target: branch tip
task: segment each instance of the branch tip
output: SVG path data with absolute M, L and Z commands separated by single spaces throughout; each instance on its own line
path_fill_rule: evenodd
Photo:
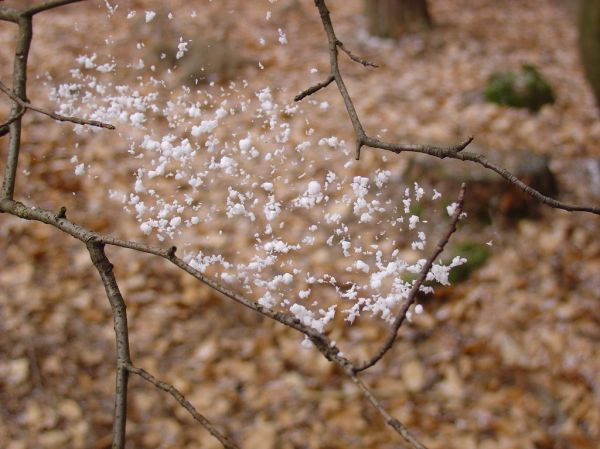
M 360 160 L 361 151 L 362 147 L 364 144 L 362 140 L 360 139 L 358 139 L 356 145 L 356 149 L 355 160 Z
M 457 223 L 462 213 L 466 188 L 466 183 L 462 182 L 457 201 L 458 204 L 452 217 L 451 222 L 446 232 L 440 239 L 435 250 L 426 261 L 417 279 L 413 284 L 409 293 L 402 301 L 391 328 L 385 341 L 380 348 L 377 353 L 368 360 L 360 364 L 354 366 L 354 372 L 357 373 L 365 370 L 375 365 L 392 347 L 398 334 L 399 329 L 406 318 L 407 312 L 416 299 L 416 296 L 431 270 L 435 261 L 442 252 L 457 229 Z
M 216 426 L 197 410 L 181 392 L 171 384 L 158 379 L 142 368 L 137 368 L 128 361 L 124 366 L 124 369 L 133 374 L 137 375 L 159 389 L 169 394 L 198 422 L 220 442 L 224 449 L 240 449 L 235 443 L 217 429 Z
M 463 150 L 472 142 L 473 142 L 474 138 L 473 136 L 469 136 L 464 142 L 460 144 L 456 147 L 455 152 L 458 153 Z
M 59 211 L 56 215 L 56 219 L 64 219 L 66 218 L 66 214 L 67 208 L 64 206 L 62 206 Z
M 358 56 L 353 53 L 348 49 L 347 49 L 341 41 L 336 39 L 336 46 L 340 48 L 350 59 L 364 66 L 365 67 L 370 67 L 377 68 L 380 66 L 376 64 Z
M 311 95 L 315 93 L 333 82 L 335 78 L 333 74 L 330 74 L 327 79 L 306 89 L 299 94 L 294 97 L 294 101 L 296 102 L 300 101 L 306 97 Z

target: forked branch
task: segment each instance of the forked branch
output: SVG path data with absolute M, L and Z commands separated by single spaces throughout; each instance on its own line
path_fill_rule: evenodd
M 341 41 L 338 40 L 337 43 L 338 47 L 352 60 L 366 67 L 370 67 L 377 68 L 380 67 L 376 64 L 367 60 L 356 55 L 346 47 L 344 45 Z
M 28 58 L 33 36 L 33 26 L 31 17 L 16 16 L 14 21 L 18 26 L 17 42 L 15 50 L 12 81 L 13 83 L 13 94 L 18 98 L 22 100 L 26 100 Z M 21 143 L 21 128 L 22 116 L 21 112 L 22 108 L 18 103 L 13 103 L 9 117 L 16 117 L 9 125 L 9 132 L 8 153 L 6 162 L 4 179 L 2 183 L 1 196 L 12 199 L 14 193 L 19 155 Z M 0 17 L 4 20 L 11 20 L 2 15 L 6 12 L 2 6 L 0 9 Z M 6 13 L 10 16 L 13 13 L 11 9 Z
M 113 421 L 113 449 L 122 449 L 125 444 L 126 429 L 128 372 L 127 366 L 131 364 L 129 345 L 126 307 L 113 272 L 113 267 L 105 254 L 103 243 L 92 237 L 86 243 L 92 261 L 100 276 L 111 306 L 116 340 L 116 375 L 115 398 Z
M 442 159 L 448 158 L 472 162 L 493 171 L 537 200 L 551 207 L 568 211 L 574 211 L 587 212 L 600 215 L 600 207 L 578 205 L 562 202 L 547 196 L 527 185 L 507 170 L 488 161 L 484 156 L 475 153 L 462 151 L 474 140 L 470 137 L 458 145 L 446 147 L 442 146 L 390 143 L 368 136 L 365 131 L 357 113 L 352 99 L 345 85 L 338 63 L 338 48 L 342 49 L 354 60 L 364 65 L 371 65 L 359 58 L 353 57 L 337 38 L 325 0 L 315 0 L 315 4 L 320 14 L 321 19 L 329 44 L 330 66 L 331 75 L 335 80 L 353 126 L 356 140 L 356 159 L 359 159 L 361 150 L 364 146 L 393 152 L 397 154 L 404 152 L 412 152 L 425 154 Z M 315 89 L 304 95 L 308 89 L 294 99 L 298 101 L 320 89 Z
M 417 279 L 414 283 L 408 295 L 401 304 L 398 312 L 390 330 L 388 336 L 376 354 L 368 360 L 354 367 L 355 372 L 363 371 L 375 365 L 393 346 L 399 330 L 405 319 L 410 308 L 415 302 L 417 294 L 427 278 L 435 261 L 443 251 L 450 238 L 457 231 L 457 225 L 463 210 L 466 185 L 464 182 L 461 187 L 454 212 L 448 229 L 439 241 L 434 251 L 426 261 Z

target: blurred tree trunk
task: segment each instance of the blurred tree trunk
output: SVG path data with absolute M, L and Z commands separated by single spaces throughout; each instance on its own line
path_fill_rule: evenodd
M 579 20 L 579 44 L 583 65 L 589 82 L 595 94 L 597 104 L 600 108 L 600 0 L 582 0 L 580 5 Z
M 364 0 L 365 8 L 365 12 L 368 19 L 369 31 L 372 35 L 383 37 L 389 37 L 396 38 L 406 33 L 421 31 L 431 28 L 432 22 L 428 9 L 427 0 Z

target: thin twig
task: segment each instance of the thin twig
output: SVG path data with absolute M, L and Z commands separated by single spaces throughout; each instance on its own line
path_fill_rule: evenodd
M 23 10 L 22 14 L 32 16 L 38 13 L 70 4 L 75 3 L 81 2 L 87 0 L 48 0 L 39 4 Z
M 326 80 L 308 88 L 293 98 L 295 102 L 301 101 L 304 98 L 313 94 L 332 83 L 335 79 L 333 75 L 330 75 Z
M 25 9 L 16 9 L 4 6 L 0 6 L 0 20 L 13 22 L 17 23 L 19 19 L 24 17 L 29 18 L 38 13 L 70 4 L 81 2 L 87 0 L 47 0 L 49 1 L 42 2 Z
M 451 148 L 447 148 L 431 146 L 397 144 L 385 142 L 378 139 L 367 137 L 364 142 L 365 146 L 387 150 L 397 154 L 403 152 L 413 152 L 425 154 L 442 159 L 447 158 L 471 162 L 475 163 L 495 172 L 512 184 L 516 186 L 529 195 L 540 202 L 554 208 L 573 212 L 577 211 L 590 213 L 600 215 L 600 207 L 579 205 L 566 203 L 547 196 L 526 184 L 506 169 L 491 162 L 484 156 L 476 153 L 461 150 L 457 151 L 457 147 Z M 466 146 L 463 142 L 458 148 Z M 467 145 L 471 140 L 466 140 Z
M 127 369 L 131 362 L 129 346 L 127 316 L 125 303 L 121 294 L 113 272 L 113 266 L 105 255 L 103 243 L 94 238 L 90 238 L 86 243 L 92 262 L 99 273 L 111 306 L 116 340 L 116 374 L 115 397 L 113 420 L 113 434 L 112 449 L 123 449 L 125 445 L 127 409 L 127 386 L 129 373 Z
M 356 374 L 349 375 L 353 381 L 363 393 L 366 397 L 384 418 L 387 424 L 396 430 L 396 432 L 400 435 L 415 449 L 427 449 L 408 429 L 408 428 L 390 414 L 362 381 L 362 380 L 358 378 Z
M 156 387 L 168 393 L 175 398 L 178 403 L 189 412 L 194 419 L 198 422 L 207 430 L 222 444 L 225 449 L 240 449 L 237 445 L 224 435 L 218 431 L 218 429 L 189 402 L 173 385 L 159 380 L 143 369 L 134 367 L 134 366 L 130 364 L 125 367 L 131 373 L 136 374 Z
M 26 108 L 20 108 L 19 112 L 15 115 L 12 115 L 5 123 L 1 124 L 0 125 L 0 137 L 4 136 L 4 135 L 8 134 L 10 127 L 9 125 L 22 117 L 26 111 Z
M 367 136 L 360 121 L 354 105 L 346 87 L 342 76 L 339 69 L 338 60 L 338 40 L 335 34 L 331 20 L 329 11 L 324 0 L 315 0 L 315 4 L 318 8 L 323 25 L 327 35 L 329 47 L 331 74 L 335 80 L 352 123 L 356 136 L 356 158 L 360 158 L 360 150 L 363 145 L 363 141 Z
M 26 100 L 28 58 L 33 36 L 32 18 L 19 16 L 16 21 L 18 28 L 17 41 L 15 51 L 12 82 L 13 88 L 12 94 L 21 100 Z M 5 174 L 2 185 L 1 197 L 12 199 L 14 194 L 20 149 L 21 145 L 21 118 L 19 118 L 9 125 L 10 135 L 8 145 L 8 152 L 5 169 Z M 11 108 L 10 116 L 16 116 L 22 107 L 16 101 Z
M 463 209 L 466 185 L 463 182 L 457 201 L 457 207 L 456 207 L 447 231 L 439 241 L 434 251 L 426 261 L 417 279 L 414 283 L 408 295 L 402 302 L 387 338 L 377 353 L 368 360 L 354 367 L 355 372 L 364 371 L 377 363 L 387 352 L 393 346 L 399 330 L 406 317 L 408 310 L 415 301 L 417 293 L 425 281 L 435 261 L 443 251 L 451 236 L 456 232 L 457 224 Z
M 55 120 L 65 122 L 70 122 L 81 125 L 87 125 L 114 130 L 116 126 L 99 121 L 82 119 L 77 117 L 65 116 L 58 114 L 52 112 L 35 106 L 30 103 L 25 101 L 18 97 L 5 85 L 0 80 L 0 90 L 21 106 L 22 108 L 29 109 L 48 116 Z
M 366 67 L 370 67 L 377 68 L 380 67 L 376 64 L 360 57 L 356 55 L 347 48 L 346 48 L 342 42 L 338 40 L 337 43 L 338 47 L 352 60 Z

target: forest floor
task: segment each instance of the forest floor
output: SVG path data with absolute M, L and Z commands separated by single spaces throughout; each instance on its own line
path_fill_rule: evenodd
M 455 237 L 461 241 L 491 242 L 489 260 L 465 281 L 422 299 L 425 311 L 402 329 L 395 348 L 364 378 L 388 409 L 431 449 L 595 449 L 600 437 L 600 220 L 593 215 L 542 208 L 534 215 L 518 219 L 490 213 L 488 223 L 465 225 Z M 578 59 L 574 18 L 560 1 L 429 0 L 436 27 L 428 33 L 392 41 L 368 37 L 360 1 L 329 2 L 338 36 L 350 50 L 380 64 L 378 69 L 365 68 L 340 55 L 342 69 L 366 129 L 391 141 L 444 144 L 475 136 L 474 150 L 493 155 L 501 162 L 521 151 L 547 156 L 563 200 L 600 205 L 600 117 Z M 108 248 L 128 307 L 133 362 L 175 386 L 203 413 L 245 449 L 387 449 L 402 444 L 345 376 L 313 350 L 301 349 L 299 334 L 246 310 L 154 257 Z M 109 304 L 84 246 L 48 226 L 0 216 L 0 448 L 110 448 L 114 375 L 114 336 Z M 28 96 L 34 104 L 54 108 L 48 96 L 51 87 L 67 81 L 78 55 L 104 52 L 108 29 L 114 58 L 136 63 L 135 42 L 143 42 L 151 60 L 165 41 L 177 42 L 179 34 L 193 34 L 208 49 L 201 63 L 238 82 L 244 79 L 256 89 L 270 86 L 277 101 L 284 103 L 329 72 L 326 39 L 312 1 L 196 1 L 151 2 L 135 0 L 121 7 L 139 11 L 133 20 L 117 14 L 109 21 L 104 1 L 79 3 L 36 17 Z M 16 199 L 54 210 L 66 205 L 69 218 L 94 230 L 147 241 L 136 221 L 108 191 L 132 191 L 136 163 L 118 134 L 75 135 L 70 124 L 53 123 L 43 116 L 27 114 Z M 130 382 L 129 448 L 217 448 L 221 446 L 172 399 L 134 376 Z M 535 64 L 555 89 L 557 101 L 537 113 L 485 103 L 481 93 L 491 73 L 520 67 L 524 63 Z M 305 113 L 316 135 L 353 141 L 351 124 L 333 85 L 306 100 Z M 362 318 L 352 326 L 336 321 L 329 334 L 352 359 L 365 359 L 386 336 L 386 325 L 379 320 Z M 371 171 L 385 163 L 400 182 L 410 158 L 366 150 L 354 170 Z M 0 79 L 7 84 L 10 74 L 15 27 L 4 23 L 0 29 Z M 212 248 L 241 247 L 235 228 L 210 240 Z M 75 175 L 74 152 L 93 169 L 83 177 Z M 216 93 L 229 82 L 191 87 Z M 460 184 L 446 181 L 444 195 L 453 198 Z M 156 10 L 157 18 L 147 25 L 142 18 L 148 10 Z M 320 251 L 314 263 L 336 264 Z M 0 139 L 0 159 L 6 156 L 7 136 Z M 288 44 L 278 45 L 279 29 L 284 30 Z M 441 184 L 432 176 L 419 182 L 432 186 Z M 0 118 L 6 116 L 9 101 L 2 101 Z M 4 4 L 16 6 L 34 2 L 7 0 Z M 239 123 L 230 133 L 243 132 L 245 123 Z M 159 33 L 145 25 L 165 26 Z M 489 204 L 499 204 L 492 190 Z M 329 167 L 313 166 L 314 174 Z M 192 74 L 199 67 L 181 67 Z

